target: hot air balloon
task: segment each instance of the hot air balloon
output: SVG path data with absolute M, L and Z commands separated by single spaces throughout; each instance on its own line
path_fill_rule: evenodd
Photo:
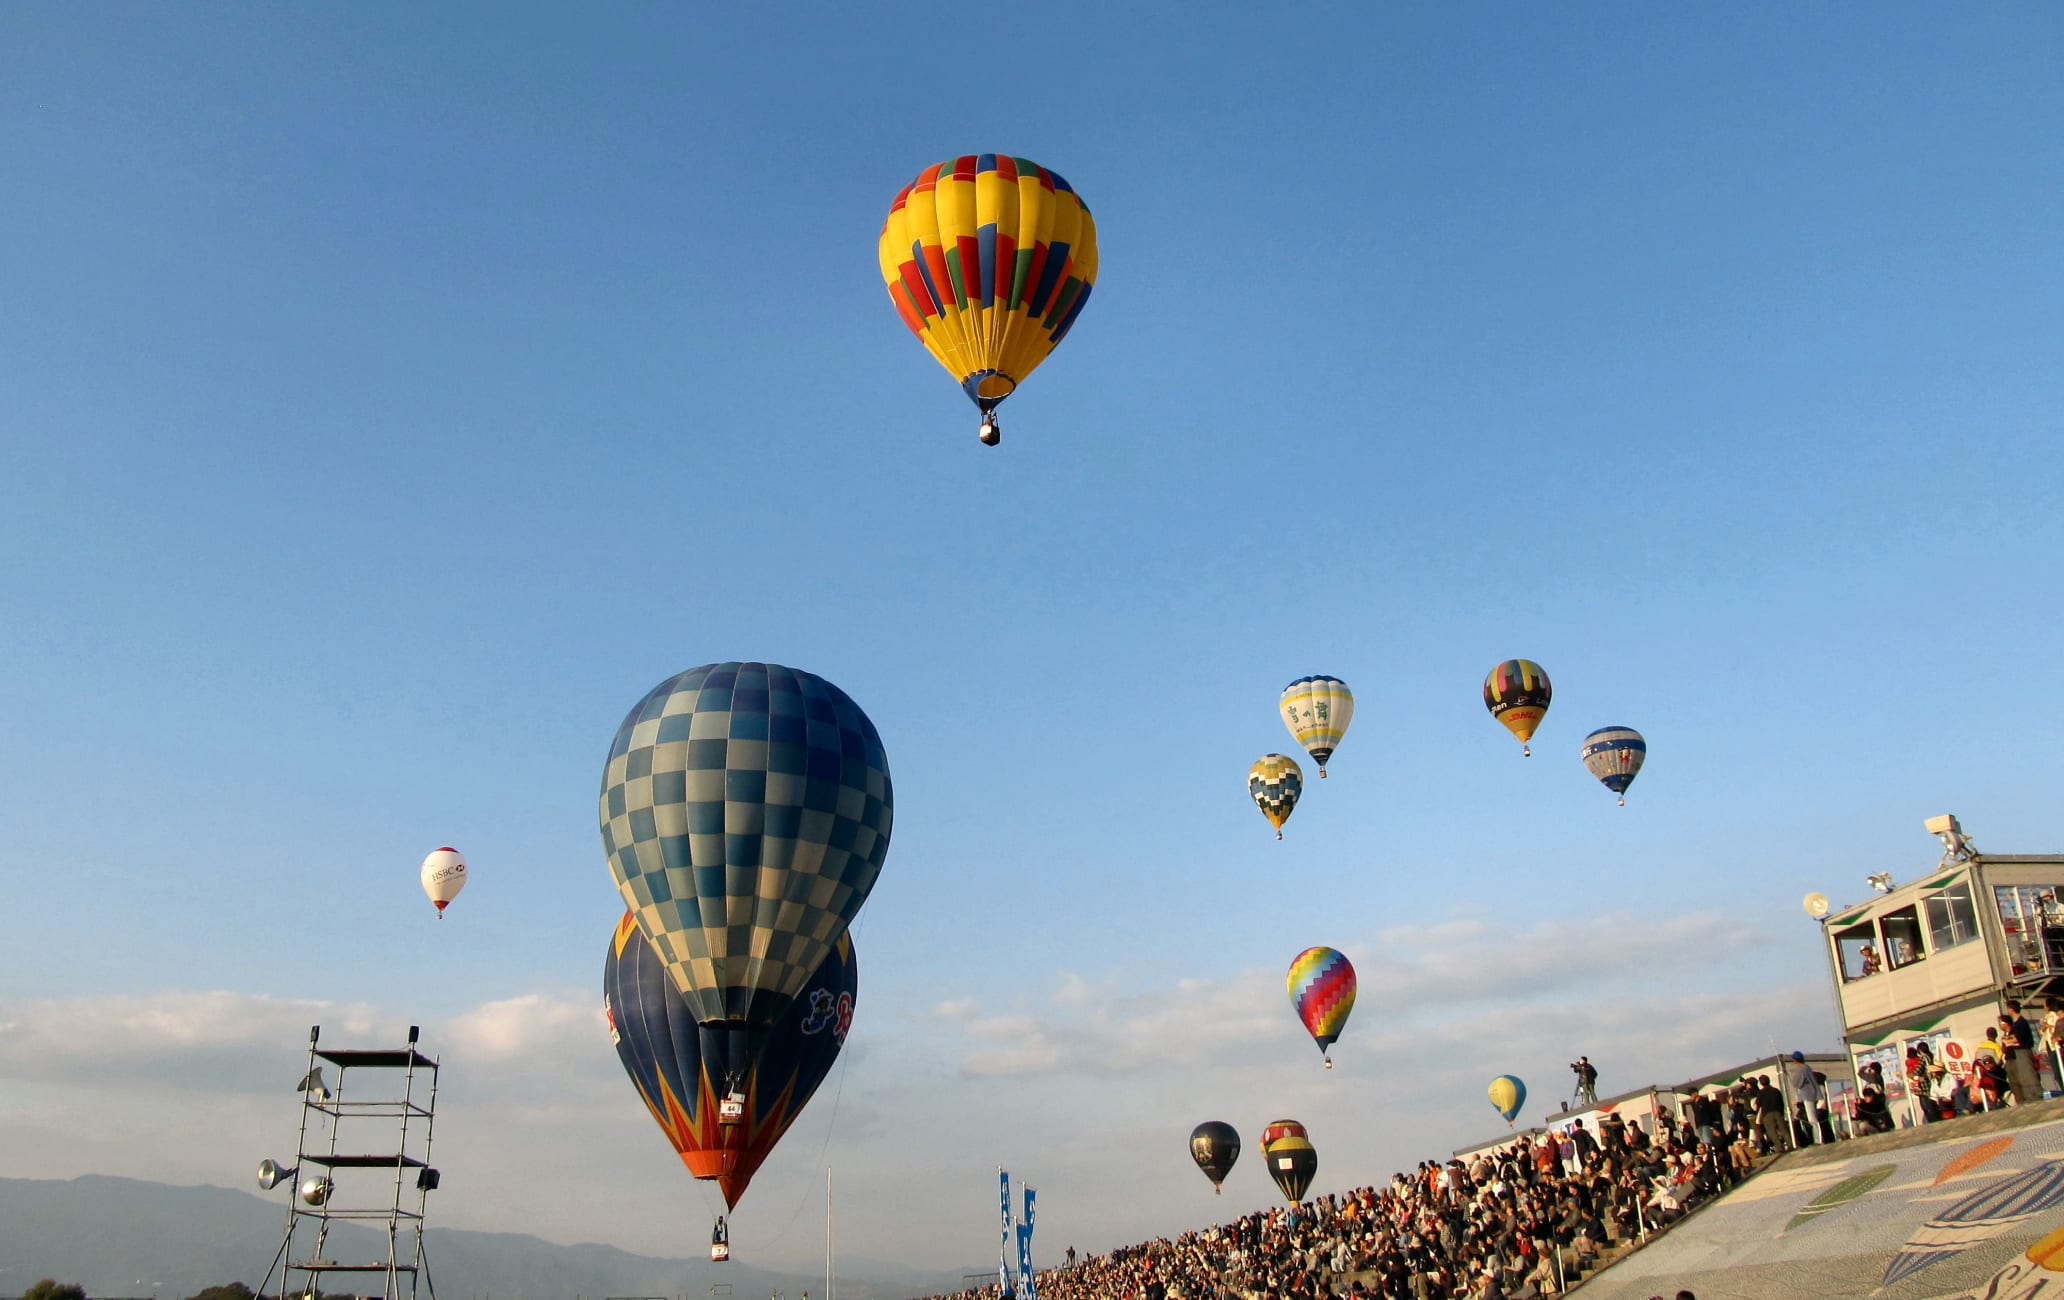
M 1625 804 L 1625 792 L 1645 762 L 1646 744 L 1640 733 L 1622 725 L 1596 730 L 1585 738 L 1581 751 L 1582 760 L 1587 769 L 1610 790 L 1618 795 L 1621 807 Z
M 598 812 L 604 851 L 620 892 L 668 969 L 702 1031 L 701 1057 L 709 1074 L 731 1092 L 741 1087 L 760 1046 L 850 923 L 879 874 L 890 840 L 893 797 L 885 753 L 872 722 L 844 692 L 819 676 L 771 664 L 729 662 L 700 666 L 660 683 L 632 709 L 616 733 L 605 768 Z
M 1488 1090 L 1489 1099 L 1510 1127 L 1524 1105 L 1527 1094 L 1526 1085 L 1514 1075 L 1500 1075 L 1490 1083 Z
M 605 1013 L 616 1050 L 641 1099 L 695 1178 L 716 1180 L 728 1207 L 735 1207 L 755 1173 L 829 1073 L 847 1036 L 857 996 L 857 965 L 850 935 L 841 935 L 786 1010 L 742 1081 L 740 1114 L 728 1119 L 723 1115 L 724 1081 L 707 1068 L 692 1007 L 630 913 L 616 927 L 606 955 L 603 984 Z
M 1250 768 L 1248 775 L 1250 795 L 1263 814 L 1276 829 L 1278 840 L 1283 838 L 1281 828 L 1294 809 L 1302 791 L 1302 771 L 1292 758 L 1273 752 L 1256 761 Z
M 1239 1135 L 1229 1124 L 1218 1121 L 1207 1121 L 1197 1126 L 1190 1136 L 1190 1150 L 1193 1160 L 1213 1184 L 1216 1194 L 1222 1194 L 1222 1182 L 1237 1160 L 1241 1147 Z
M 1286 985 L 1293 1008 L 1319 1047 L 1327 1069 L 1331 1069 L 1330 1047 L 1337 1039 L 1354 1005 L 1357 985 L 1353 967 L 1342 953 L 1329 947 L 1315 946 L 1305 950 L 1294 959 L 1287 972 Z
M 467 865 L 465 859 L 456 849 L 446 846 L 435 850 L 424 859 L 420 869 L 421 886 L 434 905 L 440 921 L 447 905 L 457 897 L 467 883 Z
M 1353 694 L 1342 680 L 1328 676 L 1310 676 L 1296 679 L 1284 689 L 1279 700 L 1279 712 L 1292 735 L 1317 764 L 1322 779 L 1326 777 L 1326 763 L 1340 742 L 1352 719 L 1354 708 Z
M 1027 159 L 998 154 L 963 155 L 927 168 L 896 195 L 878 241 L 880 267 L 891 299 L 905 324 L 954 377 L 982 412 L 981 441 L 993 447 L 1001 438 L 995 410 L 1067 334 L 1087 302 L 1098 271 L 1095 224 L 1087 208 L 1065 179 Z
M 1487 674 L 1483 689 L 1484 702 L 1491 715 L 1522 742 L 1523 756 L 1530 756 L 1529 742 L 1551 703 L 1552 687 L 1546 672 L 1536 663 L 1522 658 L 1501 662 Z
M 1260 1137 L 1261 1148 L 1265 1151 L 1278 1140 L 1286 1136 L 1309 1137 L 1306 1129 L 1300 1122 L 1290 1119 L 1280 1119 L 1271 1122 L 1262 1129 Z
M 1316 1152 L 1309 1140 L 1301 1136 L 1286 1136 L 1267 1146 L 1264 1153 L 1271 1177 L 1289 1201 L 1299 1204 L 1312 1181 L 1317 1167 Z

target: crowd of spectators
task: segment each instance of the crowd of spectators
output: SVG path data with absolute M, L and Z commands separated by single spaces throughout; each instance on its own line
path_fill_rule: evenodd
M 1040 1300 L 1527 1300 L 1559 1294 L 1589 1270 L 1747 1176 L 1769 1155 L 1818 1136 L 1803 1111 L 1787 1116 L 1782 1092 L 1765 1075 L 1690 1105 L 1682 1122 L 1664 1111 L 1651 1130 L 1607 1114 L 1594 1134 L 1581 1126 L 1524 1136 L 1495 1148 L 1395 1174 L 1387 1186 L 1369 1186 L 1243 1217 L 1227 1224 L 1123 1248 L 1037 1275 Z M 934 1300 L 997 1300 L 1002 1290 L 992 1285 Z

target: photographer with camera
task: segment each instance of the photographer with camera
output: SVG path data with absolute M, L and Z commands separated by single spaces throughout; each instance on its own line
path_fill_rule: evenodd
M 1587 1104 L 1596 1104 L 1597 1100 L 1596 1086 L 1597 1072 L 1585 1056 L 1580 1055 L 1576 1062 L 1571 1063 L 1569 1068 L 1577 1075 L 1577 1100 Z

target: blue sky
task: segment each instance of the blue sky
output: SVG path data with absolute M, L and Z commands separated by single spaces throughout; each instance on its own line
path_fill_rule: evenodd
M 736 1238 L 768 1261 L 811 1258 L 816 1236 L 766 1223 L 834 1163 L 867 1239 L 945 1273 L 985 1257 L 996 1163 L 1041 1184 L 1042 1248 L 1105 1248 L 1264 1202 L 1261 1179 L 1210 1203 L 1180 1144 L 1197 1119 L 1256 1126 L 1299 1106 L 1339 1187 L 1485 1136 L 1480 1084 L 1509 1070 L 1554 1093 L 1574 1053 L 1685 1078 L 1795 1038 L 1834 1041 L 1823 967 L 1796 900 L 1932 863 L 1923 817 L 1952 809 L 1988 850 L 2054 851 L 2059 760 L 2041 684 L 2058 629 L 2064 310 L 2064 22 L 2052 8 L 1310 7 L 1292 24 L 1235 6 L 1054 7 L 942 17 L 936 8 L 39 6 L 0 16 L 0 881 L 13 919 L 0 1015 L 0 1176 L 106 1172 L 238 1185 L 294 1124 L 252 1061 L 284 1074 L 312 1018 L 390 1038 L 411 1022 L 481 1063 L 474 1115 L 439 1124 L 482 1176 L 446 1179 L 448 1220 L 656 1251 L 697 1249 L 678 1212 L 699 1203 L 589 1022 L 615 898 L 592 803 L 616 721 L 657 680 L 702 661 L 762 657 L 831 677 L 877 721 L 898 785 L 895 844 L 857 930 L 863 996 L 835 1124 L 820 1099 L 745 1201 Z M 894 317 L 872 251 L 889 198 L 925 164 L 971 149 L 1016 152 L 1064 172 L 1096 213 L 1103 261 L 1095 299 L 1066 343 L 1003 410 L 1004 445 L 978 446 L 973 409 Z M 1247 763 L 1290 742 L 1273 709 L 1283 683 L 1319 671 L 1350 681 L 1355 728 L 1278 843 L 1244 797 Z M 187 1081 L 238 1141 L 125 1131 L 78 1097 L 115 1057 Z M 1338 1071 L 1323 1076 L 1281 997 L 1280 970 L 1308 943 L 1341 946 L 1364 972 Z M 1514 654 L 1545 664 L 1557 694 L 1529 761 L 1481 709 L 1482 674 Z M 1651 760 L 1623 810 L 1576 763 L 1578 740 L 1607 723 L 1641 728 Z M 501 1201 L 481 1184 L 533 1176 L 492 1132 L 521 1121 L 573 1195 Z M 444 842 L 466 851 L 476 878 L 444 924 L 430 921 L 415 864 Z

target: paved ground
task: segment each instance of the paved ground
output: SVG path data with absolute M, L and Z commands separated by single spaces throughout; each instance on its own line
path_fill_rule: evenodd
M 2064 1101 L 2054 1101 L 1796 1152 L 1782 1157 L 1732 1193 L 1695 1213 L 1646 1246 L 1571 1291 L 1582 1300 L 1642 1300 L 1688 1288 L 1701 1300 L 1817 1300 L 1821 1297 L 1881 1296 L 1888 1300 L 2064 1300 Z

